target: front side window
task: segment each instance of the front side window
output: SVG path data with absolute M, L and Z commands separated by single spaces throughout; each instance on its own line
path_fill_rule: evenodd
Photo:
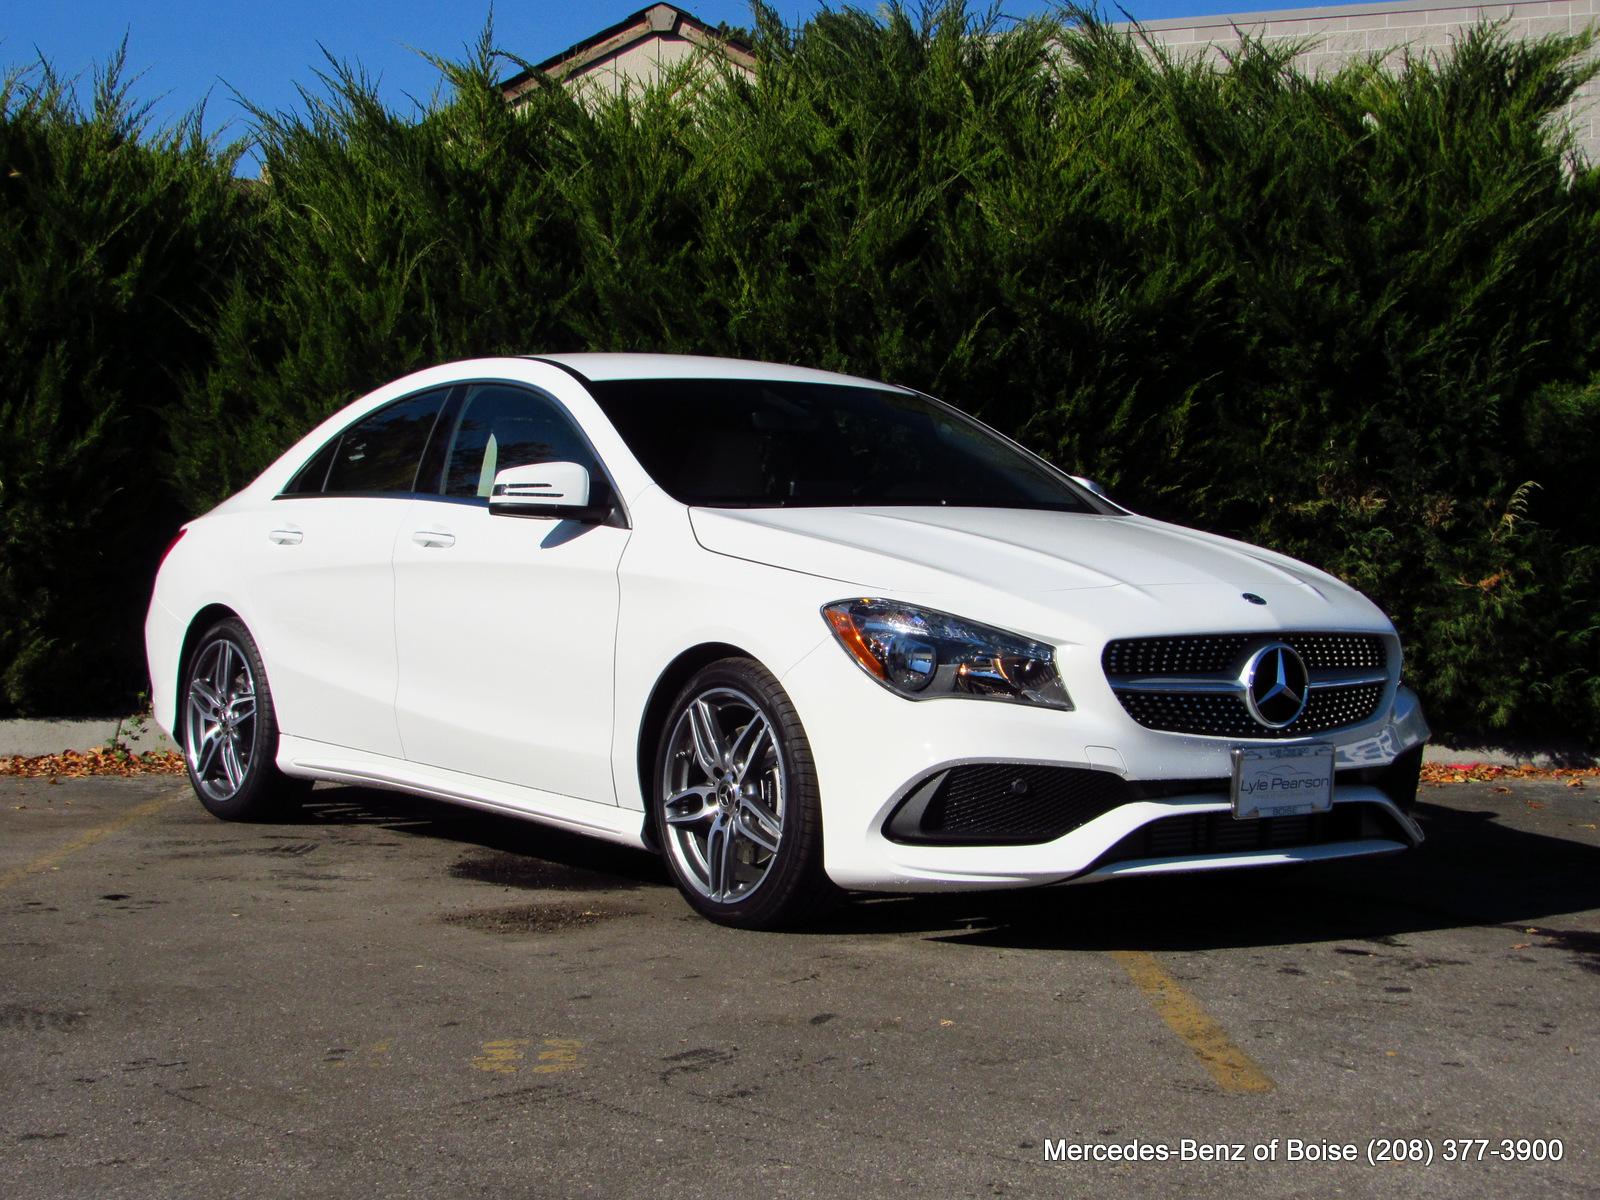
M 337 440 L 321 490 L 326 494 L 412 493 L 419 463 L 449 389 L 442 389 L 413 396 L 381 408 L 345 430 Z M 313 471 L 326 448 L 300 474 Z
M 592 497 L 596 495 L 606 479 L 589 445 L 564 412 L 547 397 L 510 385 L 485 384 L 470 389 L 444 456 L 442 481 L 435 488 L 419 484 L 419 490 L 435 490 L 452 497 L 489 497 L 496 473 L 511 467 L 548 462 L 575 462 L 590 471 Z
M 927 505 L 1042 509 L 1080 513 L 1109 512 L 1051 467 L 1000 438 L 955 409 L 920 395 L 879 388 L 786 381 L 673 379 L 597 381 L 588 385 L 601 407 L 649 474 L 670 496 L 687 505 L 731 507 L 896 506 Z

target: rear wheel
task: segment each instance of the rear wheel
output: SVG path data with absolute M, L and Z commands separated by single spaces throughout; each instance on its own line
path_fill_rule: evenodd
M 192 785 L 205 808 L 222 819 L 257 820 L 282 814 L 310 791 L 310 782 L 285 776 L 277 767 L 278 730 L 270 691 L 258 649 L 243 623 L 231 618 L 212 626 L 197 642 L 184 670 L 181 731 L 185 762 Z
M 700 913 L 720 923 L 749 928 L 774 928 L 801 922 L 835 901 L 840 893 L 825 877 L 822 865 L 821 813 L 815 771 L 805 733 L 787 696 L 772 675 L 749 659 L 724 659 L 699 671 L 674 701 L 658 747 L 654 811 L 664 855 L 683 894 Z

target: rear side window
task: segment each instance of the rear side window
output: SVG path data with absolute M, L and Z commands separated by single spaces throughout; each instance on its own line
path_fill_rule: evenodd
M 511 467 L 548 462 L 575 462 L 590 472 L 592 490 L 600 488 L 606 478 L 589 445 L 564 412 L 546 397 L 510 385 L 484 384 L 470 389 L 445 457 L 442 494 L 457 497 L 488 497 L 497 472 Z
M 407 398 L 376 411 L 346 430 L 335 443 L 322 491 L 327 494 L 412 493 L 420 460 L 449 389 L 443 389 Z M 301 473 L 314 470 L 321 453 Z
M 339 444 L 340 438 L 336 437 L 328 443 L 304 466 L 296 474 L 284 488 L 281 495 L 312 495 L 321 493 L 328 475 L 330 466 Z

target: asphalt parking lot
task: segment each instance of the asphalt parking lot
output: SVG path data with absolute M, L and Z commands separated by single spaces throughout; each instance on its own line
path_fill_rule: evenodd
M 1176 1195 L 1592 1195 L 1600 1193 L 1600 791 L 1540 782 L 1427 789 L 1419 811 L 1429 844 L 1405 857 L 1325 868 L 972 897 L 856 900 L 820 929 L 774 936 L 726 931 L 691 915 L 651 858 L 512 822 L 382 793 L 321 787 L 301 822 L 231 826 L 206 817 L 180 780 L 5 780 L 0 795 L 0 1196 L 436 1195 L 660 1197 L 740 1193 L 810 1196 Z M 1047 1149 L 1137 1147 L 1167 1147 L 1168 1161 L 1047 1161 Z M 1371 1139 L 1404 1136 L 1436 1151 L 1433 1166 L 1365 1161 Z M 1499 1161 L 1500 1139 L 1560 1139 L 1561 1162 Z M 1291 1141 L 1359 1147 L 1356 1163 L 1288 1161 Z M 1182 1141 L 1240 1147 L 1246 1161 L 1181 1161 Z M 1481 1160 L 1445 1163 L 1451 1139 L 1489 1139 Z

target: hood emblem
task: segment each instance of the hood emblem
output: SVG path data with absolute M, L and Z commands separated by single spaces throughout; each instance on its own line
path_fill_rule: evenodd
M 1260 647 L 1247 660 L 1240 676 L 1247 708 L 1254 719 L 1267 728 L 1280 729 L 1293 723 L 1304 712 L 1309 692 L 1309 673 L 1299 654 L 1284 642 L 1272 642 Z
M 1244 592 L 1241 597 L 1246 601 L 1255 605 L 1264 605 L 1268 602 L 1264 598 L 1254 593 L 1248 592 Z

